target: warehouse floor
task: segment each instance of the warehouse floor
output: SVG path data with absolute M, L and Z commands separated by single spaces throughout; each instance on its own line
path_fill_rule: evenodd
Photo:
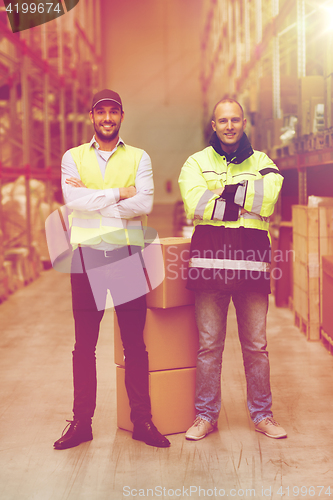
M 4 500 L 109 500 L 140 497 L 177 498 L 229 497 L 240 498 L 329 498 L 329 485 L 333 494 L 333 424 L 333 359 L 320 342 L 309 343 L 293 324 L 293 315 L 288 309 L 276 309 L 272 300 L 268 320 L 268 331 L 274 416 L 288 431 L 288 439 L 274 440 L 255 432 L 247 412 L 245 382 L 234 313 L 231 308 L 223 370 L 223 405 L 218 430 L 199 442 L 185 441 L 184 434 L 170 435 L 170 449 L 157 449 L 131 439 L 131 433 L 116 428 L 115 368 L 113 358 L 112 311 L 108 310 L 103 320 L 97 354 L 99 383 L 97 408 L 93 424 L 94 440 L 71 450 L 55 451 L 52 446 L 71 417 L 72 394 L 71 353 L 73 342 L 73 327 L 68 276 L 50 270 L 44 272 L 35 282 L 17 292 L 0 306 L 1 337 L 0 346 L 1 419 L 0 424 L 0 498 Z

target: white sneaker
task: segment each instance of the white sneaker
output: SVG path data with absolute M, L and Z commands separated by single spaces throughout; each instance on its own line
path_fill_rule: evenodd
M 206 435 L 215 430 L 215 427 L 209 422 L 207 420 L 197 416 L 193 424 L 187 431 L 185 435 L 185 438 L 189 440 L 199 440 L 205 437 Z
M 273 418 L 269 417 L 267 417 L 256 425 L 255 426 L 255 430 L 259 432 L 263 433 L 267 436 L 276 439 L 288 437 L 286 432 Z

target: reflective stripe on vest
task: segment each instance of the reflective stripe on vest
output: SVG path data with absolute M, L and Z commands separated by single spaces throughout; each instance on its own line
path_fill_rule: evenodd
M 216 201 L 214 215 L 214 219 L 216 219 L 222 221 L 224 216 L 226 205 L 226 204 L 225 200 L 221 199 L 217 199 Z
M 252 212 L 253 211 L 260 213 L 262 206 L 264 195 L 264 179 L 258 179 L 254 181 L 254 190 L 255 190 L 252 208 Z
M 85 228 L 100 228 L 100 220 L 98 219 L 83 219 L 75 217 L 73 217 L 72 220 L 72 227 Z
M 269 218 L 261 216 L 257 214 L 249 213 L 245 212 L 239 217 L 238 221 L 234 222 L 232 227 L 241 227 L 252 228 L 267 231 L 269 230 Z M 222 223 L 221 221 L 212 220 L 208 223 L 205 221 L 196 219 L 198 220 L 194 220 L 194 226 L 201 225 L 211 225 L 217 227 L 221 227 Z M 231 223 L 228 224 L 231 225 Z
M 202 219 L 204 214 L 205 209 L 207 204 L 210 200 L 212 198 L 213 194 L 210 190 L 206 190 L 201 197 L 196 207 L 194 215 L 194 218 L 197 219 L 197 218 Z
M 179 185 L 184 204 L 187 217 L 194 220 L 194 225 L 205 224 L 234 228 L 243 227 L 268 231 L 267 219 L 256 218 L 255 216 L 246 216 L 240 215 L 237 220 L 223 220 L 225 216 L 223 204 L 214 191 L 226 184 L 239 183 L 233 200 L 236 205 L 250 212 L 254 212 L 263 217 L 268 217 L 272 214 L 283 180 L 279 171 L 272 161 L 264 153 L 257 151 L 252 155 L 239 164 L 227 164 L 225 158 L 220 155 L 210 146 L 189 157 L 182 168 L 179 178 Z M 211 195 L 206 191 L 211 191 Z
M 246 219 L 254 219 L 262 221 L 268 224 L 269 224 L 269 219 L 268 217 L 264 217 L 254 213 L 250 212 L 245 212 L 240 216 Z
M 247 180 L 243 185 L 238 186 L 235 196 L 234 201 L 234 203 L 240 206 L 241 207 L 243 207 L 245 198 L 247 184 Z
M 102 219 L 101 222 L 102 226 L 107 226 L 121 229 L 125 229 L 127 226 L 127 222 L 124 218 L 124 220 L 121 219 L 104 217 L 102 215 Z
M 266 262 L 251 261 L 245 260 L 219 259 L 197 258 L 191 258 L 189 262 L 189 267 L 213 269 L 238 270 L 256 271 L 265 272 L 270 272 L 270 264 Z

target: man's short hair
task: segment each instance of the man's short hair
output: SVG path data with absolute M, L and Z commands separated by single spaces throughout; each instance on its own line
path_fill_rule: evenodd
M 232 98 L 224 98 L 219 101 L 218 101 L 214 107 L 212 117 L 212 118 L 215 122 L 215 114 L 216 108 L 217 108 L 219 104 L 228 102 L 231 103 L 236 103 L 239 107 L 241 110 L 243 118 L 244 120 L 244 112 L 243 108 L 240 103 L 236 100 Z

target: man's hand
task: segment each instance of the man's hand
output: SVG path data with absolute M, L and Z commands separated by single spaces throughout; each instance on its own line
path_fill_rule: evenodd
M 218 188 L 210 191 L 214 192 L 213 193 L 218 195 L 221 196 L 222 192 L 223 194 L 224 188 L 225 187 L 220 187 L 222 188 Z M 240 215 L 245 214 L 243 213 L 248 213 L 248 211 L 243 208 L 241 208 L 240 211 Z
M 219 196 L 223 193 L 224 189 L 224 187 L 220 187 L 222 188 L 216 188 L 218 189 L 211 190 L 214 194 L 218 194 Z
M 120 198 L 120 200 L 130 198 L 136 195 L 136 189 L 134 186 L 131 186 L 127 187 L 119 188 Z
M 66 183 L 74 187 L 86 187 L 81 180 L 82 179 L 78 179 L 75 177 L 70 177 L 66 179 L 65 182 Z
M 222 192 L 223 194 L 224 188 L 225 187 L 220 187 L 222 188 L 218 188 L 210 191 L 214 192 L 213 193 L 218 195 L 221 196 Z M 240 212 L 240 216 L 241 215 L 245 213 L 248 213 L 248 211 L 243 208 L 241 208 Z

